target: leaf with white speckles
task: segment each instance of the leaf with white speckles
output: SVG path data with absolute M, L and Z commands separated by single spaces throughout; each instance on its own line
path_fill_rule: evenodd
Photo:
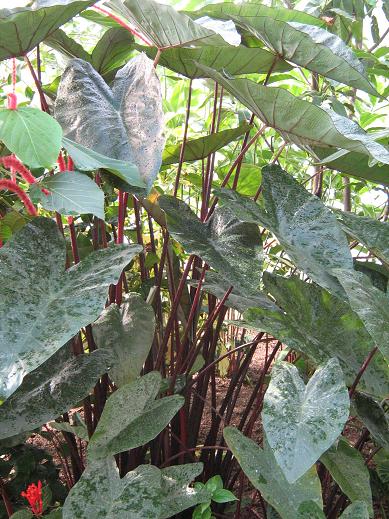
M 325 516 L 322 510 L 314 501 L 303 502 L 302 504 L 299 508 L 299 510 L 298 519 L 325 519 Z
M 293 365 L 285 362 L 278 364 L 273 368 L 271 381 L 265 395 L 262 416 L 263 425 L 270 446 L 279 465 L 288 481 L 293 483 L 306 473 L 309 469 L 332 444 L 340 434 L 349 416 L 349 401 L 348 392 L 338 360 L 334 358 L 329 360 L 325 366 L 319 368 L 311 378 L 306 386 L 300 377 L 297 368 Z
M 246 437 L 238 430 L 233 427 L 226 427 L 223 433 L 226 442 L 236 458 L 244 472 L 255 488 L 259 490 L 264 498 L 280 515 L 282 519 L 299 519 L 299 509 L 302 503 L 312 500 L 320 509 L 322 506 L 321 485 L 314 466 L 294 483 L 289 483 L 278 465 L 266 440 L 262 449 L 252 440 Z
M 112 394 L 107 401 L 97 427 L 89 442 L 88 451 L 89 460 L 101 459 L 145 444 L 157 436 L 167 425 L 182 406 L 184 402 L 183 396 L 175 395 L 155 400 L 159 392 L 161 383 L 161 375 L 157 372 L 151 372 L 129 384 L 124 385 Z
M 341 519 L 368 519 L 369 515 L 367 506 L 365 502 L 356 502 L 352 504 L 343 512 L 343 513 L 340 518 Z
M 65 242 L 54 221 L 46 218 L 37 218 L 17 232 L 0 250 L 0 274 L 2 281 L 0 288 L 0 396 L 9 396 L 21 383 L 24 376 L 39 366 L 51 356 L 83 327 L 94 321 L 103 310 L 109 285 L 116 282 L 122 271 L 142 248 L 137 245 L 111 247 L 91 253 L 80 263 L 65 271 Z

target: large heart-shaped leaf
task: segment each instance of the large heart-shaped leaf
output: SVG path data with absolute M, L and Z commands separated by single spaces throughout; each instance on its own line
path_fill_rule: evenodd
M 21 161 L 32 168 L 45 167 L 51 167 L 56 161 L 61 147 L 62 131 L 60 126 L 55 119 L 46 113 L 38 109 L 29 107 L 21 107 L 14 110 L 0 108 L 0 138 L 11 152 L 15 153 Z
M 36 46 L 59 27 L 68 21 L 80 12 L 96 2 L 94 0 L 37 0 L 32 7 L 19 7 L 11 9 L 0 9 L 0 60 L 16 56 L 21 56 L 25 54 Z
M 137 245 L 111 247 L 91 253 L 85 260 L 65 271 L 65 241 L 52 220 L 44 218 L 37 218 L 17 232 L 0 250 L 0 272 L 2 280 L 0 288 L 0 395 L 9 396 L 21 384 L 23 376 L 36 368 L 52 355 L 82 327 L 91 323 L 98 317 L 104 306 L 109 285 L 116 282 L 123 269 L 142 248 Z
M 159 199 L 159 204 L 166 213 L 169 232 L 185 249 L 190 254 L 197 255 L 218 272 L 233 287 L 244 289 L 249 293 L 256 289 L 259 285 L 262 260 L 262 243 L 258 228 L 255 224 L 245 223 L 235 217 L 231 211 L 226 207 L 216 209 L 210 219 L 205 223 L 201 222 L 187 204 L 173 197 L 164 196 Z
M 337 359 L 333 358 L 318 369 L 305 386 L 304 381 L 300 378 L 298 370 L 294 365 L 284 362 L 278 364 L 273 368 L 271 381 L 265 395 L 262 416 L 263 426 L 270 446 L 279 465 L 288 481 L 293 483 L 306 473 L 309 469 L 332 444 L 341 433 L 349 415 L 349 408 L 350 404 L 347 388 L 343 379 L 343 374 Z
M 135 293 L 127 294 L 124 304 L 119 307 L 113 303 L 107 307 L 93 326 L 93 334 L 98 348 L 105 348 L 114 352 L 116 360 L 110 372 L 110 376 L 119 387 L 130 382 L 138 377 L 147 357 L 153 341 L 155 324 L 154 312 L 151 306 L 145 302 L 142 297 Z
M 362 502 L 355 502 L 348 506 L 341 516 L 340 519 L 368 519 L 369 515 L 368 508 L 365 502 L 361 501 Z
M 317 364 L 325 363 L 332 357 L 338 357 L 348 386 L 353 383 L 365 360 L 374 346 L 374 342 L 358 317 L 347 303 L 315 285 L 306 283 L 296 277 L 286 278 L 264 274 L 264 281 L 266 289 L 275 299 L 280 308 L 271 310 L 267 307 L 249 309 L 244 314 L 245 326 L 267 331 L 292 348 L 305 353 Z M 383 397 L 389 393 L 389 371 L 387 363 L 381 354 L 377 353 L 370 362 L 359 383 L 361 389 L 378 396 Z
M 356 392 L 354 395 L 354 403 L 358 415 L 370 432 L 377 443 L 385 449 L 389 451 L 389 419 L 380 403 L 369 395 L 361 392 Z
M 294 483 L 289 483 L 278 465 L 266 440 L 262 449 L 252 440 L 246 437 L 238 430 L 232 427 L 226 427 L 223 433 L 226 443 L 238 461 L 242 469 L 255 488 L 259 490 L 266 501 L 274 507 L 283 519 L 298 519 L 300 505 L 307 501 L 312 501 L 322 508 L 321 487 L 315 468 L 311 468 L 306 474 Z
M 66 344 L 36 369 L 25 376 L 21 385 L 0 407 L 0 439 L 30 431 L 66 412 L 84 398 L 93 387 L 100 375 L 104 374 L 113 362 L 112 353 L 100 350 L 91 353 L 74 357 L 71 353 L 70 344 Z
M 358 315 L 375 342 L 380 351 L 389 363 L 389 300 L 386 294 L 374 286 L 366 275 L 360 272 L 352 271 L 345 271 L 340 269 L 334 271 L 337 275 L 340 282 L 344 288 L 348 297 L 351 306 Z
M 160 84 L 151 60 L 142 53 L 129 61 L 126 66 L 117 73 L 111 90 L 100 75 L 95 71 L 90 63 L 77 59 L 70 61 L 61 79 L 55 106 L 56 117 L 63 128 L 66 137 L 106 157 L 135 164 L 138 169 L 141 179 L 150 188 L 159 170 L 164 142 L 163 133 L 163 117 Z
M 227 205 L 237 216 L 245 221 L 254 222 L 268 228 L 274 234 L 298 268 L 305 272 L 320 285 L 334 293 L 343 295 L 343 290 L 337 279 L 330 271 L 334 268 L 353 269 L 353 264 L 346 237 L 332 213 L 322 202 L 319 198 L 311 194 L 290 175 L 286 174 L 279 166 L 271 166 L 263 169 L 262 183 L 265 206 L 265 211 L 257 204 L 248 198 L 242 196 L 233 191 L 223 190 L 219 195 L 223 204 Z
M 135 470 L 128 473 L 121 479 L 113 459 L 94 461 L 87 467 L 78 483 L 71 490 L 65 502 L 63 509 L 63 519 L 88 519 L 100 517 L 104 518 L 127 519 L 166 519 L 201 502 L 206 502 L 210 497 L 208 491 L 191 488 L 187 486 L 202 472 L 202 463 L 182 465 L 161 470 L 151 465 L 140 465 Z
M 161 375 L 156 372 L 151 372 L 135 381 L 123 386 L 111 395 L 106 404 L 97 427 L 90 441 L 88 448 L 88 455 L 91 460 L 101 459 L 145 444 L 157 436 L 171 420 L 184 403 L 184 398 L 178 395 L 171 396 L 156 400 L 161 384 Z M 122 409 L 126 410 L 124 415 Z
M 389 266 L 389 222 L 381 222 L 368 217 L 358 216 L 350 212 L 343 212 L 337 211 L 336 215 L 345 232 L 368 248 L 372 253 Z
M 303 148 L 318 146 L 331 146 L 361 153 L 389 165 L 389 151 L 382 145 L 378 143 L 358 125 L 352 121 L 330 110 L 325 110 L 309 102 L 296 97 L 283 88 L 267 87 L 247 79 L 229 79 L 215 70 L 203 65 L 197 64 L 207 76 L 218 82 L 263 121 L 266 125 L 275 129 L 288 141 L 294 143 Z
M 321 456 L 320 460 L 325 466 L 341 489 L 344 494 L 353 502 L 362 501 L 366 503 L 368 507 L 370 516 L 373 517 L 372 495 L 370 485 L 370 475 L 364 459 L 360 452 L 351 446 L 345 438 L 341 437 L 338 443 Z
M 185 144 L 183 160 L 186 162 L 203 159 L 212 153 L 225 146 L 229 143 L 235 140 L 243 134 L 250 130 L 250 126 L 246 123 L 244 123 L 236 128 L 217 132 L 197 139 L 187 140 Z M 162 162 L 163 165 L 168 165 L 178 163 L 180 159 L 180 155 L 182 144 L 170 145 L 166 146 L 163 153 Z
M 71 59 L 76 58 L 80 58 L 86 61 L 91 61 L 91 57 L 89 53 L 85 50 L 83 46 L 70 37 L 62 29 L 58 29 L 44 39 L 44 43 L 48 46 L 62 53 L 66 57 Z
M 128 30 L 122 27 L 115 27 L 106 31 L 96 45 L 91 55 L 91 62 L 93 66 L 104 78 L 108 82 L 113 78 L 118 68 L 124 65 L 132 53 L 132 48 L 131 46 L 134 42 L 134 38 Z
M 40 202 L 43 208 L 50 211 L 55 211 L 61 214 L 70 215 L 86 214 L 91 213 L 104 221 L 104 194 L 94 181 L 84 174 L 72 171 L 73 172 L 62 172 L 48 177 L 38 185 L 31 187 L 31 193 L 35 200 Z M 41 191 L 41 187 L 47 188 L 49 192 L 48 195 Z

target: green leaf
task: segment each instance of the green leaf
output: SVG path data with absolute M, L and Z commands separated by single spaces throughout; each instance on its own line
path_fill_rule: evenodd
M 373 512 L 372 497 L 370 485 L 370 475 L 364 459 L 360 452 L 350 445 L 346 439 L 341 437 L 338 443 L 321 456 L 320 461 L 323 463 L 342 491 L 352 502 L 361 501 L 365 502 L 368 507 L 370 516 L 373 517 Z
M 369 514 L 367 506 L 365 502 L 355 502 L 350 505 L 347 508 L 343 513 L 340 518 L 341 519 L 367 519 L 369 518 Z
M 72 158 L 77 169 L 83 171 L 93 171 L 99 169 L 105 169 L 124 181 L 131 186 L 145 187 L 144 182 L 140 179 L 139 172 L 136 166 L 130 162 L 127 162 L 113 159 L 105 156 L 66 138 L 63 138 L 63 145 Z
M 369 395 L 361 392 L 356 392 L 354 395 L 354 403 L 358 415 L 370 432 L 376 442 L 385 449 L 389 451 L 389 420 L 382 406 L 373 398 Z
M 343 212 L 337 211 L 336 215 L 346 233 L 361 243 L 383 262 L 389 266 L 389 222 L 382 222 L 363 216 L 358 216 L 350 212 Z
M 236 216 L 247 222 L 254 222 L 268 228 L 276 237 L 295 264 L 316 282 L 333 293 L 343 295 L 343 290 L 336 277 L 330 271 L 335 268 L 352 269 L 353 263 L 346 236 L 340 227 L 331 211 L 325 207 L 319 198 L 311 194 L 292 177 L 277 166 L 269 166 L 263 169 L 262 183 L 265 211 L 257 204 L 250 199 L 243 197 L 232 191 L 223 190 L 222 192 L 215 190 L 223 204 L 227 205 Z
M 207 489 L 211 494 L 217 490 L 219 489 L 223 489 L 223 481 L 220 475 L 215 475 L 207 481 L 205 485 Z
M 262 416 L 262 420 L 265 433 L 276 460 L 289 483 L 293 483 L 306 473 L 309 469 L 332 444 L 341 433 L 348 418 L 350 405 L 347 388 L 343 379 L 343 374 L 337 359 L 332 357 L 324 366 L 319 367 L 305 386 L 304 381 L 300 378 L 298 370 L 294 365 L 284 362 L 275 365 L 272 371 L 271 381 L 265 395 Z
M 375 342 L 378 348 L 389 363 L 389 300 L 386 294 L 373 286 L 369 278 L 361 272 L 347 271 L 340 269 L 334 271 L 345 290 L 351 306 L 353 310 L 357 313 Z
M 91 55 L 78 43 L 73 39 L 66 34 L 62 29 L 58 29 L 51 34 L 43 41 L 46 45 L 62 53 L 66 57 L 71 59 L 75 58 L 79 58 L 91 62 Z
M 107 459 L 89 464 L 78 483 L 71 489 L 63 507 L 63 519 L 88 519 L 99 517 L 121 519 L 166 519 L 206 499 L 207 493 L 188 487 L 192 479 L 201 473 L 202 464 L 193 464 L 171 467 L 161 470 L 151 465 L 140 465 L 134 471 L 128 472 L 121 480 L 114 459 Z
M 48 519 L 62 519 L 62 508 L 56 508 L 58 509 L 52 510 L 48 515 L 47 513 L 45 517 Z
M 80 12 L 94 3 L 94 0 L 43 0 L 35 2 L 33 7 L 18 7 L 11 9 L 0 9 L 0 60 L 12 57 L 24 55 L 35 47 L 49 35 Z
M 178 12 L 168 5 L 161 4 L 152 0 L 110 0 L 105 4 L 126 20 L 142 35 L 155 46 L 160 49 L 163 49 L 171 47 L 195 45 L 204 41 L 210 45 L 225 45 L 225 41 L 213 31 L 209 30 L 194 22 L 186 15 Z
M 189 78 L 200 78 L 204 77 L 204 71 L 198 68 L 195 63 L 199 63 L 203 65 L 215 67 L 218 71 L 225 70 L 232 75 L 258 73 L 268 73 L 270 69 L 275 72 L 282 72 L 290 70 L 293 67 L 280 58 L 275 61 L 276 56 L 272 53 L 262 48 L 250 48 L 242 45 L 236 46 L 211 46 L 206 44 L 197 48 L 183 47 L 177 47 L 164 50 L 160 55 L 159 64 Z M 154 58 L 156 54 L 156 49 L 152 47 L 137 46 L 138 50 L 144 51 L 149 57 Z
M 55 211 L 61 214 L 68 215 L 93 214 L 104 221 L 104 193 L 93 180 L 86 175 L 75 171 L 70 172 L 66 171 L 48 177 L 37 185 L 32 186 L 31 193 L 35 200 L 39 201 L 43 208 L 50 211 Z M 50 193 L 46 194 L 41 191 L 41 187 L 47 188 Z
M 93 387 L 100 376 L 106 372 L 112 363 L 112 356 L 109 352 L 101 350 L 87 354 L 74 357 L 71 353 L 70 344 L 66 344 L 36 369 L 26 375 L 18 388 L 0 407 L 0 439 L 30 431 L 55 418 L 67 411 L 85 397 Z
M 72 425 L 68 422 L 50 422 L 50 428 L 60 431 L 62 431 L 70 433 L 85 441 L 89 441 L 89 437 L 87 429 L 85 425 Z
M 312 501 L 322 508 L 321 487 L 315 468 L 311 468 L 307 473 L 293 484 L 289 483 L 277 463 L 269 446 L 265 440 L 263 450 L 252 440 L 246 437 L 238 430 L 232 427 L 226 427 L 223 433 L 227 444 L 232 451 L 243 471 L 256 489 L 260 491 L 264 499 L 276 509 L 282 519 L 299 519 L 299 506 L 306 501 Z
M 257 225 L 244 223 L 233 215 L 227 207 L 217 208 L 207 223 L 202 223 L 187 204 L 171 196 L 164 196 L 159 199 L 159 204 L 166 214 L 169 232 L 184 248 L 188 253 L 199 256 L 222 276 L 232 286 L 243 289 L 249 293 L 256 289 L 260 281 L 260 275 L 262 255 L 261 238 Z
M 298 519 L 325 519 L 325 516 L 322 510 L 315 502 L 311 501 L 307 501 L 307 502 L 302 503 L 299 509 Z
M 202 159 L 222 148 L 245 133 L 250 130 L 250 126 L 246 123 L 244 123 L 236 128 L 222 131 L 205 136 L 197 139 L 187 140 L 185 144 L 184 155 L 183 161 L 188 162 Z M 168 165 L 178 163 L 180 159 L 180 154 L 182 145 L 181 143 L 177 145 L 170 145 L 166 146 L 163 153 L 162 162 L 163 165 Z
M 33 515 L 30 511 L 26 509 L 21 509 L 23 510 L 20 510 L 11 515 L 10 519 L 32 519 L 33 517 Z
M 213 501 L 217 503 L 225 503 L 230 502 L 238 500 L 237 499 L 234 494 L 230 491 L 226 489 L 218 489 L 212 493 L 212 501 Z
M 306 283 L 296 277 L 287 278 L 265 274 L 264 279 L 266 291 L 271 293 L 280 308 L 257 307 L 245 311 L 242 325 L 269 332 L 290 347 L 307 354 L 316 365 L 327 362 L 331 357 L 338 357 L 347 385 L 352 384 L 365 360 L 374 346 L 373 341 L 360 320 L 347 303 L 315 285 Z M 384 398 L 389 392 L 389 371 L 387 363 L 379 352 L 373 358 L 363 375 L 359 384 L 360 389 Z
M 129 293 L 120 307 L 113 303 L 105 309 L 99 318 L 93 325 L 93 334 L 98 348 L 106 348 L 114 353 L 115 361 L 109 375 L 119 387 L 136 379 L 139 375 L 149 353 L 154 338 L 155 320 L 153 308 L 144 301 L 142 297 L 135 293 Z
M 327 146 L 344 149 L 361 153 L 385 164 L 389 164 L 389 152 L 385 147 L 378 143 L 358 125 L 352 121 L 330 110 L 325 110 L 309 102 L 294 96 L 284 88 L 267 87 L 247 79 L 228 79 L 223 75 L 216 71 L 203 65 L 197 64 L 207 77 L 214 79 L 256 115 L 268 126 L 277 130 L 287 142 L 291 142 L 305 149 L 316 146 Z
M 117 69 L 125 64 L 133 51 L 131 46 L 134 42 L 134 38 L 128 30 L 122 27 L 115 27 L 106 31 L 96 45 L 91 56 L 91 62 L 94 68 L 103 76 L 106 81 L 110 81 L 114 76 Z
M 184 403 L 183 397 L 176 395 L 155 400 L 159 392 L 161 381 L 161 375 L 156 372 L 151 372 L 129 384 L 124 385 L 111 395 L 106 404 L 97 427 L 89 442 L 88 451 L 89 460 L 101 459 L 145 444 L 154 438 L 164 429 Z M 121 413 L 124 408 L 126 413 Z
M 104 307 L 109 285 L 116 282 L 122 271 L 141 249 L 138 245 L 109 247 L 89 254 L 85 260 L 65 271 L 65 242 L 56 225 L 52 220 L 44 218 L 35 218 L 32 222 L 25 226 L 0 249 L 0 258 L 2 282 L 0 288 L 0 395 L 9 396 L 21 383 L 23 376 L 38 367 L 83 327 L 96 319 Z
M 62 131 L 60 126 L 55 119 L 46 113 L 38 109 L 29 107 L 20 107 L 14 110 L 0 108 L 0 138 L 11 152 L 15 153 L 22 162 L 32 168 L 46 167 L 49 168 L 55 164 L 61 147 Z

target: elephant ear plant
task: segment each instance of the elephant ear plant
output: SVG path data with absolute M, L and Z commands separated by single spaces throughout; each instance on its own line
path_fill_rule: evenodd
M 389 222 L 388 84 L 387 31 L 376 19 L 388 17 L 388 6 L 360 0 L 352 3 L 256 1 L 235 2 L 127 0 L 39 0 L 0 11 L 0 519 L 172 519 L 387 519 L 389 515 Z

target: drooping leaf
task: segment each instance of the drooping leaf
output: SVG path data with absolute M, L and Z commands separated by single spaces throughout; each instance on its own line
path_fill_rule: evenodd
M 110 372 L 110 376 L 119 387 L 134 380 L 138 377 L 147 357 L 153 341 L 155 323 L 154 312 L 151 306 L 145 302 L 142 297 L 135 293 L 130 293 L 120 308 L 113 303 L 105 309 L 99 318 L 93 325 L 93 334 L 98 348 L 105 348 L 114 352 L 116 360 Z
M 336 215 L 346 233 L 361 243 L 382 261 L 389 266 L 389 222 L 381 222 L 368 217 L 358 216 L 350 212 L 343 212 L 337 211 Z
M 315 285 L 306 283 L 296 277 L 287 278 L 264 274 L 265 289 L 274 297 L 279 308 L 271 310 L 267 307 L 258 307 L 247 310 L 244 314 L 244 326 L 267 331 L 290 347 L 306 354 L 318 365 L 326 362 L 332 357 L 338 357 L 347 385 L 352 384 L 365 360 L 374 346 L 374 342 L 358 317 L 347 303 Z M 379 352 L 374 356 L 359 382 L 360 389 L 384 398 L 389 392 L 389 370 L 386 361 Z
M 375 342 L 380 351 L 389 363 L 389 299 L 384 292 L 374 287 L 367 276 L 361 272 L 351 271 L 347 271 L 337 268 L 334 272 L 336 273 L 340 282 L 344 288 L 352 308 L 358 315 Z
M 65 271 L 65 241 L 52 220 L 44 218 L 35 218 L 32 222 L 25 226 L 8 241 L 0 250 L 0 272 L 2 280 L 0 291 L 0 394 L 7 397 L 20 385 L 25 374 L 35 369 L 52 355 L 82 327 L 94 321 L 103 309 L 109 285 L 116 282 L 123 269 L 142 248 L 137 245 L 111 247 L 91 253 L 85 260 Z
M 11 9 L 0 9 L 0 60 L 17 56 L 22 56 L 35 47 L 49 35 L 80 12 L 94 3 L 94 0 L 37 0 L 32 7 L 18 7 Z
M 83 399 L 93 387 L 100 375 L 104 374 L 112 364 L 113 360 L 110 352 L 100 350 L 87 354 L 74 357 L 71 353 L 70 344 L 66 344 L 47 360 L 32 372 L 27 374 L 19 387 L 0 407 L 0 439 L 32 430 L 68 411 L 73 406 Z
M 265 395 L 262 416 L 263 427 L 269 444 L 278 463 L 289 483 L 293 483 L 306 473 L 309 469 L 332 444 L 341 433 L 349 415 L 349 400 L 347 388 L 344 382 L 343 375 L 339 362 L 336 358 L 332 358 L 325 365 L 320 367 L 305 385 L 294 365 L 284 362 L 275 365 L 272 371 L 271 381 Z
M 63 519 L 89 519 L 96 517 L 122 519 L 166 519 L 200 502 L 206 501 L 209 495 L 205 490 L 194 489 L 187 486 L 202 472 L 202 463 L 182 465 L 161 470 L 151 465 L 140 465 L 135 470 L 128 473 L 121 479 L 113 459 L 106 459 L 98 462 L 94 461 L 87 467 L 80 480 L 71 490 L 65 502 L 63 509 Z
M 32 168 L 46 167 L 51 168 L 56 161 L 61 147 L 62 131 L 60 126 L 55 119 L 46 113 L 38 109 L 29 107 L 20 107 L 15 110 L 0 108 L 0 138 L 11 152 L 15 153 L 22 162 Z
M 341 519 L 368 519 L 369 515 L 368 508 L 365 502 L 355 502 L 350 505 L 347 508 L 343 513 L 340 518 Z
M 306 501 L 312 501 L 322 508 L 321 487 L 315 468 L 311 468 L 307 473 L 293 484 L 289 483 L 277 463 L 269 446 L 265 440 L 263 450 L 252 440 L 246 437 L 238 430 L 232 427 L 226 427 L 223 432 L 227 445 L 232 451 L 244 472 L 255 488 L 259 490 L 266 501 L 274 507 L 283 519 L 299 519 L 299 507 Z
M 161 381 L 161 375 L 156 372 L 152 372 L 134 381 L 123 386 L 111 395 L 106 404 L 97 427 L 89 442 L 88 455 L 91 460 L 101 459 L 145 444 L 157 436 L 166 426 L 184 403 L 183 397 L 176 395 L 155 400 L 159 392 Z M 126 409 L 124 416 L 121 410 Z
M 333 293 L 343 295 L 343 290 L 337 279 L 330 271 L 334 268 L 353 269 L 353 264 L 346 237 L 331 211 L 325 206 L 319 198 L 311 194 L 290 175 L 277 166 L 263 168 L 262 182 L 265 211 L 255 202 L 232 191 L 217 192 L 223 204 L 227 205 L 238 217 L 248 222 L 254 222 L 268 228 L 274 234 L 298 268 L 304 271 L 316 282 Z
M 77 436 L 77 437 L 86 441 L 89 441 L 89 437 L 87 429 L 85 424 L 81 425 L 72 425 L 68 422 L 50 422 L 49 426 L 53 429 L 60 431 L 68 432 Z
M 260 234 L 258 228 L 255 224 L 247 224 L 235 217 L 229 209 L 225 207 L 216 209 L 210 219 L 205 223 L 201 222 L 187 204 L 175 198 L 168 196 L 164 196 L 159 199 L 159 204 L 166 213 L 169 232 L 185 248 L 186 252 L 199 256 L 229 282 L 229 286 L 244 289 L 249 293 L 256 289 L 260 281 L 261 259 L 262 255 Z
M 193 45 L 205 41 L 210 45 L 226 45 L 225 41 L 213 31 L 202 26 L 194 22 L 186 15 L 178 12 L 170 6 L 158 3 L 153 0 L 110 0 L 105 4 L 136 28 L 139 33 L 147 38 L 148 41 L 158 48 L 163 49 L 172 47 Z
M 35 200 L 40 202 L 43 208 L 50 211 L 56 211 L 61 214 L 67 215 L 92 214 L 103 220 L 104 220 L 104 193 L 93 180 L 86 175 L 78 172 L 73 171 L 71 172 L 62 172 L 46 178 L 38 185 L 31 187 L 31 193 Z M 41 187 L 45 188 L 49 191 L 49 195 L 41 191 Z
M 325 110 L 309 102 L 296 97 L 283 88 L 267 87 L 247 79 L 229 79 L 215 70 L 203 65 L 197 64 L 207 77 L 214 79 L 256 115 L 268 126 L 277 130 L 286 141 L 294 143 L 303 148 L 318 146 L 340 148 L 361 153 L 385 164 L 389 164 L 389 152 L 385 147 L 378 143 L 356 123 L 330 110 Z
M 325 519 L 325 516 L 321 508 L 315 502 L 311 501 L 307 501 L 307 502 L 302 503 L 299 508 L 298 519 Z
M 91 57 L 91 62 L 95 69 L 103 76 L 106 81 L 110 81 L 114 76 L 119 67 L 123 66 L 130 56 L 132 51 L 131 45 L 134 43 L 134 38 L 128 30 L 122 27 L 114 27 L 105 32 L 94 48 Z
M 354 403 L 358 415 L 370 432 L 377 443 L 385 449 L 389 451 L 389 419 L 386 414 L 380 403 L 369 395 L 358 391 L 354 395 Z
M 369 472 L 363 457 L 360 452 L 351 446 L 345 438 L 341 437 L 337 445 L 333 446 L 321 456 L 320 460 L 325 466 L 341 489 L 344 494 L 353 502 L 362 501 L 367 504 L 370 516 L 373 516 L 372 495 L 371 493 Z
M 44 43 L 48 46 L 62 53 L 66 57 L 71 59 L 75 58 L 79 58 L 91 62 L 91 55 L 85 50 L 83 46 L 70 37 L 61 29 L 58 29 L 45 38 Z
M 145 187 L 145 183 L 141 179 L 137 168 L 133 163 L 113 159 L 105 156 L 66 138 L 63 138 L 63 145 L 73 160 L 77 169 L 81 171 L 93 171 L 99 169 L 105 169 L 113 174 L 131 186 Z

